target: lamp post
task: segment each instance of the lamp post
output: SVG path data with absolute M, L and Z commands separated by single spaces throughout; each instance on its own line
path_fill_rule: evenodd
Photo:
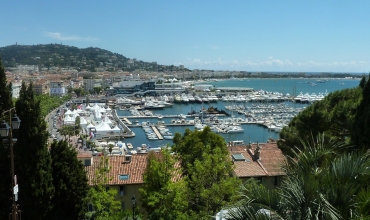
M 133 195 L 131 200 L 132 202 L 132 206 L 133 216 L 133 220 L 135 220 L 135 214 L 136 200 L 135 196 Z
M 14 160 L 13 143 L 12 130 L 15 129 L 19 129 L 20 124 L 20 120 L 16 115 L 16 113 L 12 118 L 12 111 L 15 111 L 15 107 L 12 108 L 8 110 L 4 111 L 3 110 L 3 115 L 8 114 L 9 114 L 9 124 L 4 121 L 0 124 L 0 136 L 4 138 L 4 137 L 8 137 L 9 139 L 10 152 L 11 164 L 11 174 L 13 191 L 12 202 L 12 209 L 11 218 L 14 220 L 18 219 L 18 212 L 20 212 L 20 210 L 18 210 L 18 204 L 17 206 L 16 202 L 18 199 L 18 186 L 16 177 L 14 169 Z

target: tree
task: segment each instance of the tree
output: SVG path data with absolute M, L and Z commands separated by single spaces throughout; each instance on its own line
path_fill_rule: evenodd
M 83 219 L 86 211 L 86 198 L 88 190 L 87 179 L 83 164 L 77 159 L 77 153 L 75 149 L 68 145 L 67 141 L 61 141 L 57 142 L 52 142 L 50 153 L 52 160 L 52 168 L 53 184 L 55 188 L 55 193 L 52 202 L 53 207 L 49 215 L 49 219 Z
M 70 136 L 74 135 L 74 128 L 71 126 L 64 125 L 60 130 L 61 131 L 59 131 L 61 135 L 65 136 L 65 140 L 67 140 L 67 136 L 68 136 L 68 140 L 70 140 Z
M 285 155 L 293 156 L 292 146 L 297 147 L 297 149 L 303 149 L 302 140 L 310 140 L 318 135 L 325 132 L 326 140 L 333 140 L 341 142 L 349 142 L 351 136 L 354 119 L 356 112 L 361 100 L 362 89 L 359 87 L 355 88 L 342 90 L 331 93 L 322 101 L 316 102 L 308 107 L 293 118 L 287 127 L 284 127 L 280 133 L 280 140 L 277 142 L 279 147 Z
M 11 201 L 12 195 L 12 179 L 10 169 L 11 169 L 10 154 L 10 150 L 9 145 L 5 145 L 1 140 L 0 142 L 0 173 L 2 174 L 2 178 L 0 178 L 0 205 L 0 219 L 7 219 L 11 211 L 12 199 Z M 5 71 L 2 65 L 1 58 L 0 60 L 0 113 L 13 107 L 11 91 L 10 86 L 7 82 L 6 78 Z M 8 119 L 7 114 L 4 116 L 0 115 L 0 122 L 5 119 L 8 124 Z
M 122 214 L 120 205 L 120 201 L 115 200 L 115 196 L 118 194 L 117 190 L 111 189 L 107 189 L 106 186 L 109 180 L 107 173 L 109 173 L 109 168 L 110 170 L 109 164 L 108 157 L 102 156 L 100 159 L 98 168 L 95 173 L 95 175 L 92 181 L 93 186 L 91 186 L 88 192 L 87 198 L 87 202 L 91 203 L 94 209 L 94 211 L 87 212 L 86 217 L 89 219 L 103 220 L 108 219 L 118 219 Z
M 23 219 L 43 219 L 51 207 L 51 199 L 54 194 L 54 188 L 52 182 L 52 177 L 51 158 L 47 148 L 48 133 L 46 129 L 46 124 L 45 120 L 41 115 L 40 101 L 36 100 L 31 83 L 27 88 L 24 82 L 22 85 L 19 98 L 16 103 L 16 110 L 19 117 L 22 121 L 18 134 L 18 140 L 14 151 L 15 161 L 15 166 L 20 190 L 19 197 L 19 203 L 21 204 L 22 216 Z
M 80 116 L 77 116 L 75 120 L 75 123 L 74 127 L 75 125 L 74 131 L 74 135 L 79 135 L 81 129 L 80 120 Z
M 362 92 L 362 99 L 360 104 L 357 110 L 356 114 L 354 118 L 353 128 L 351 134 L 351 139 L 354 144 L 361 148 L 368 149 L 370 148 L 370 93 L 370 77 L 369 77 L 364 85 Z
M 240 185 L 240 180 L 231 176 L 233 166 L 224 139 L 220 135 L 213 133 L 208 126 L 201 131 L 190 131 L 188 128 L 183 135 L 176 133 L 173 141 L 174 143 L 173 150 L 178 155 L 183 171 L 183 177 L 186 183 L 188 204 L 188 215 L 192 216 L 196 215 L 199 218 L 208 218 L 216 213 L 223 207 L 233 201 L 236 191 L 236 186 Z
M 182 214 L 187 210 L 188 205 L 186 198 L 186 186 L 184 180 L 179 178 L 179 170 L 175 165 L 175 160 L 174 156 L 170 154 L 169 148 L 164 148 L 161 152 L 157 153 L 153 151 L 148 154 L 148 163 L 144 175 L 144 186 L 139 190 L 142 197 L 142 203 L 146 210 L 149 214 L 148 219 L 180 219 L 186 217 Z

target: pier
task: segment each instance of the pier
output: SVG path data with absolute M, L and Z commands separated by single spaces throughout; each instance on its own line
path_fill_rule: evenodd
M 151 128 L 152 128 L 154 132 L 157 136 L 159 140 L 163 140 L 163 138 L 159 131 L 158 130 L 155 126 L 151 126 Z
M 123 119 L 128 125 L 132 125 L 132 122 L 127 118 L 123 118 Z

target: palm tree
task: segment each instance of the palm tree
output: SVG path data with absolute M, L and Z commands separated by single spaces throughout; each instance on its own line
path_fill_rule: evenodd
M 323 219 L 353 219 L 365 216 L 369 214 L 366 208 L 370 203 L 366 196 L 370 194 L 368 186 L 370 174 L 369 166 L 370 162 L 368 153 L 352 152 L 348 152 L 346 146 L 341 143 L 335 143 L 325 140 L 325 135 L 317 135 L 317 138 L 302 143 L 303 149 L 294 151 L 294 157 L 287 157 L 286 163 L 282 166 L 286 176 L 280 188 L 268 191 L 262 187 L 250 186 L 248 190 L 243 190 L 243 196 L 240 202 L 230 209 L 230 219 Z M 268 216 L 266 211 L 261 212 L 261 210 L 268 210 Z

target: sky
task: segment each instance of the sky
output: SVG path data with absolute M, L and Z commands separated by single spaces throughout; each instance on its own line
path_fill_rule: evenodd
M 183 65 L 187 68 L 196 69 L 250 71 L 301 72 L 341 72 L 368 73 L 370 69 L 370 1 L 366 0 L 351 1 L 347 0 L 312 0 L 308 1 L 286 0 L 257 1 L 253 0 L 159 0 L 153 1 L 145 0 L 111 0 L 107 1 L 77 0 L 52 1 L 48 0 L 27 0 L 9 1 L 1 0 L 0 16 L 1 24 L 0 47 L 16 44 L 27 45 L 59 43 L 80 48 L 97 47 L 121 54 L 129 58 L 166 65 Z

